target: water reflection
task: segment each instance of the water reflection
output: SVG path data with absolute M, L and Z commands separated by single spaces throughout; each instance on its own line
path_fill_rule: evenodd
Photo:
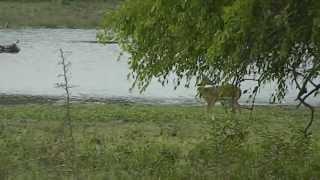
M 0 44 L 8 44 L 20 39 L 20 46 L 22 50 L 19 54 L 0 54 L 0 93 L 11 94 L 43 95 L 50 96 L 59 96 L 64 92 L 59 89 L 55 88 L 55 83 L 60 81 L 57 76 L 61 71 L 61 67 L 57 64 L 59 60 L 59 48 L 72 53 L 66 58 L 72 63 L 71 72 L 71 83 L 78 86 L 72 90 L 74 97 L 116 98 L 124 99 L 156 101 L 161 99 L 161 102 L 176 103 L 186 102 L 191 103 L 198 102 L 195 98 L 195 88 L 185 88 L 181 87 L 174 91 L 172 83 L 166 87 L 162 87 L 159 83 L 153 82 L 144 94 L 139 94 L 137 90 L 130 92 L 128 91 L 132 83 L 125 78 L 128 72 L 127 57 L 123 56 L 121 61 L 116 61 L 120 51 L 119 47 L 115 44 L 106 45 L 106 46 L 94 43 L 85 43 L 95 41 L 96 30 L 62 29 L 36 29 L 8 30 L 0 30 Z M 269 102 L 269 98 L 273 91 L 273 84 L 266 85 L 257 97 L 257 103 L 264 104 Z M 295 93 L 293 90 L 286 99 L 286 103 L 294 103 Z M 254 85 L 251 81 L 243 85 L 242 89 L 248 88 Z M 247 99 L 244 95 L 240 100 L 243 104 Z M 314 99 L 313 102 L 320 105 L 319 100 Z

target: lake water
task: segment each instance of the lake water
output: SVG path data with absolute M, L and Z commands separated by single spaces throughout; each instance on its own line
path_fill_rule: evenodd
M 118 56 L 121 51 L 116 44 L 104 45 L 92 43 L 76 42 L 74 41 L 94 41 L 96 36 L 96 30 L 60 29 L 28 29 L 14 30 L 0 30 L 0 44 L 10 44 L 20 39 L 19 47 L 21 47 L 21 52 L 17 54 L 8 54 L 0 53 L 0 94 L 55 96 L 59 96 L 63 94 L 63 90 L 55 88 L 55 83 L 62 81 L 56 76 L 62 72 L 62 67 L 58 65 L 60 48 L 67 52 L 67 60 L 72 63 L 71 70 L 71 83 L 77 86 L 72 89 L 72 95 L 79 98 L 95 98 L 118 99 L 126 99 L 136 101 L 160 103 L 196 103 L 200 102 L 195 97 L 196 92 L 195 87 L 189 88 L 181 87 L 174 91 L 173 84 L 163 87 L 154 80 L 144 94 L 141 94 L 136 90 L 128 92 L 132 82 L 126 78 L 129 71 L 127 63 L 128 56 L 123 56 L 120 61 L 117 61 Z M 257 98 L 257 104 L 268 104 L 270 96 L 274 89 L 273 84 L 268 84 L 262 89 Z M 294 104 L 296 92 L 293 88 L 289 93 L 284 103 L 287 104 Z M 255 84 L 251 82 L 247 82 L 242 85 L 242 89 L 249 88 Z M 320 105 L 320 100 L 315 98 L 311 100 L 313 104 Z M 245 103 L 248 97 L 243 95 L 240 102 Z

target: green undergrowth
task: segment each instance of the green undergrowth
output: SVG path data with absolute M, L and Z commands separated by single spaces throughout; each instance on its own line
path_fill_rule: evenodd
M 214 118 L 206 113 L 203 107 L 179 106 L 168 105 L 164 106 L 156 105 L 122 104 L 73 104 L 71 111 L 75 144 L 74 158 L 70 158 L 68 142 L 64 136 L 63 129 L 64 110 L 62 105 L 17 105 L 0 107 L 1 132 L 0 137 L 0 179 L 76 179 L 127 179 L 173 179 L 287 179 L 320 179 L 319 122 L 314 122 L 312 136 L 305 138 L 301 132 L 308 121 L 309 112 L 305 109 L 296 110 L 292 107 L 258 107 L 252 112 L 243 109 L 241 113 L 234 114 L 227 112 L 219 106 L 214 109 Z M 316 114 L 316 121 L 320 115 Z
M 69 1 L 65 0 L 48 1 L 22 1 L 12 0 L 10 1 L 0 1 L 0 28 L 24 28 L 28 27 L 37 28 L 95 28 L 99 27 L 101 21 L 105 13 L 115 8 L 119 2 L 116 0 L 108 0 L 104 1 L 100 0 L 86 1 Z

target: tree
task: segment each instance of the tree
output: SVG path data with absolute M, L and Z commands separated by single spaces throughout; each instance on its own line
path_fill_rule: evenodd
M 135 80 L 133 86 L 137 86 L 143 91 L 154 77 L 163 84 L 167 84 L 169 75 L 173 74 L 177 76 L 176 86 L 180 85 L 181 79 L 186 78 L 188 87 L 191 79 L 195 76 L 198 82 L 204 78 L 208 78 L 217 84 L 231 82 L 237 85 L 247 79 L 257 80 L 258 85 L 254 92 L 262 85 L 274 80 L 278 85 L 274 99 L 281 100 L 287 93 L 289 81 L 299 89 L 297 100 L 312 110 L 312 121 L 308 124 L 312 125 L 314 108 L 305 101 L 312 96 L 316 97 L 319 93 L 320 85 L 318 80 L 320 71 L 320 1 L 315 0 L 188 0 L 126 0 L 119 9 L 106 15 L 104 22 L 104 32 L 100 37 L 102 41 L 108 38 L 118 41 L 123 49 L 131 55 L 129 62 L 131 77 Z M 306 134 L 310 126 L 308 125 L 305 131 Z

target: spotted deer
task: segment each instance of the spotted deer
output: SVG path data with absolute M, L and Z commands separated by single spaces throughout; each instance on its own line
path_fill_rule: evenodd
M 217 101 L 220 101 L 222 105 L 226 107 L 227 103 L 231 107 L 233 112 L 236 110 L 240 111 L 240 106 L 238 102 L 240 98 L 241 94 L 241 89 L 238 87 L 234 85 L 230 84 L 225 84 L 220 86 L 216 86 L 206 83 L 202 82 L 198 85 L 198 89 L 197 87 L 199 97 L 205 100 L 207 104 L 207 111 L 210 112 L 210 109 L 214 106 Z

